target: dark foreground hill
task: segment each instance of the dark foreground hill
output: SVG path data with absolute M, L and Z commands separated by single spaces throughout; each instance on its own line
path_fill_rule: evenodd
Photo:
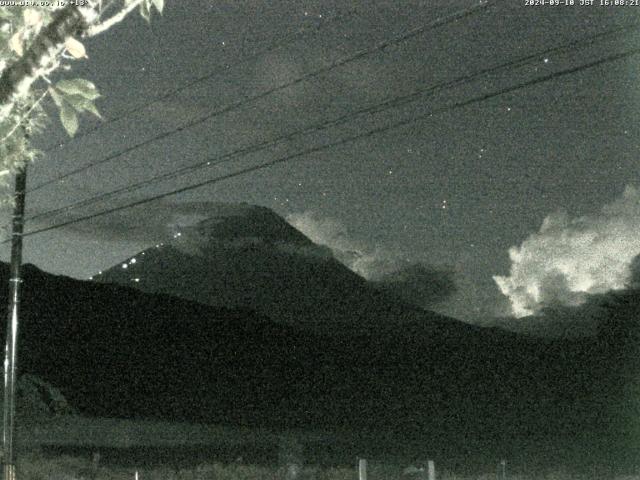
M 127 288 L 53 276 L 27 265 L 20 336 L 20 371 L 34 374 L 59 387 L 72 405 L 85 415 L 174 420 L 256 426 L 332 429 L 346 428 L 367 433 L 361 451 L 413 451 L 437 457 L 460 458 L 462 463 L 506 457 L 515 462 L 542 462 L 584 464 L 603 462 L 629 465 L 635 462 L 639 441 L 640 398 L 636 324 L 640 303 L 637 292 L 627 292 L 610 301 L 601 336 L 577 341 L 532 341 L 472 328 L 452 334 L 449 329 L 403 330 L 390 337 L 377 335 L 321 336 L 274 322 L 251 311 L 207 306 L 167 296 L 150 294 Z M 7 269 L 3 264 L 0 279 L 0 301 L 5 305 Z

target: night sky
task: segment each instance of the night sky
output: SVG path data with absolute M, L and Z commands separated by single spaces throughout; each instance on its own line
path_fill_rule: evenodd
M 50 219 L 53 223 L 129 202 L 416 117 L 421 120 L 274 166 L 98 220 L 27 237 L 24 259 L 48 271 L 85 279 L 150 245 L 196 215 L 205 215 L 207 202 L 246 202 L 270 207 L 315 240 L 336 248 L 359 250 L 367 260 L 356 269 L 370 279 L 396 265 L 420 262 L 455 276 L 459 291 L 436 309 L 464 318 L 510 313 L 509 304 L 492 277 L 509 275 L 514 262 L 512 293 L 523 313 L 531 313 L 531 295 L 577 303 L 581 294 L 622 287 L 632 257 L 640 253 L 638 193 L 625 187 L 637 185 L 640 95 L 637 83 L 640 55 L 633 55 L 532 85 L 462 107 L 439 112 L 445 107 L 640 47 L 639 28 L 591 39 L 592 35 L 639 23 L 640 6 L 525 6 L 525 0 L 494 1 L 485 8 L 476 0 L 337 1 L 325 0 L 167 1 L 163 17 L 155 15 L 149 26 L 138 14 L 86 44 L 89 57 L 58 76 L 92 79 L 104 96 L 96 103 L 107 122 L 84 116 L 79 137 L 70 141 L 56 119 L 38 142 L 48 152 L 28 170 L 31 187 L 212 112 L 278 86 L 464 9 L 477 7 L 471 14 L 389 46 L 159 140 L 116 159 L 41 188 L 27 196 L 28 214 L 40 213 L 294 131 L 393 98 L 535 54 L 528 62 L 417 98 L 414 102 L 351 119 L 346 123 L 291 139 L 271 148 Z M 215 75 L 157 103 L 154 98 L 209 74 Z M 151 106 L 112 123 L 108 121 L 137 105 Z M 27 224 L 27 231 L 51 224 L 42 219 Z M 527 246 L 512 263 L 509 248 Z M 544 54 L 544 50 L 573 43 L 567 49 Z

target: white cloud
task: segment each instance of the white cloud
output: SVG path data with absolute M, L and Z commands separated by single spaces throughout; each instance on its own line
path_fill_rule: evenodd
M 353 271 L 368 280 L 375 280 L 390 273 L 398 270 L 399 266 L 398 256 L 377 247 L 372 247 L 363 242 L 357 240 L 350 236 L 345 225 L 338 221 L 327 217 L 320 217 L 308 211 L 307 212 L 290 214 L 286 219 L 292 226 L 301 232 L 316 244 L 323 245 L 330 248 L 337 259 Z
M 508 249 L 512 267 L 509 276 L 493 276 L 495 281 L 503 294 L 509 298 L 514 315 L 520 317 L 536 313 L 545 305 L 556 303 L 569 306 L 583 303 L 587 295 L 625 288 L 630 279 L 632 261 L 640 252 L 640 191 L 629 185 L 620 198 L 605 206 L 597 214 L 572 218 L 562 211 L 551 214 L 544 221 L 538 233 L 534 233 L 519 246 Z

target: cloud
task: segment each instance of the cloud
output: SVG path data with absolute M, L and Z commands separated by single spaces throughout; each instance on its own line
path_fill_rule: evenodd
M 393 293 L 411 303 L 443 314 L 474 323 L 486 317 L 509 315 L 509 302 L 498 291 L 494 283 L 489 278 L 483 283 L 464 270 L 461 265 L 452 268 L 448 266 L 435 266 L 426 261 L 410 257 L 402 252 L 369 244 L 353 237 L 344 224 L 334 219 L 320 216 L 308 211 L 289 215 L 286 220 L 315 243 L 328 247 L 336 258 L 353 271 L 368 280 L 376 287 Z
M 81 222 L 64 227 L 66 231 L 94 240 L 117 241 L 136 241 L 150 244 L 165 240 L 175 232 L 211 216 L 220 210 L 221 204 L 213 202 L 176 202 L 158 201 L 95 218 L 89 221 Z M 56 217 L 56 223 L 73 218 L 73 215 Z
M 493 276 L 502 293 L 509 298 L 514 316 L 521 317 L 537 313 L 544 307 L 551 305 L 578 306 L 585 302 L 587 295 L 623 289 L 632 281 L 632 263 L 640 251 L 640 191 L 629 185 L 620 198 L 602 208 L 597 214 L 573 218 L 563 211 L 556 212 L 545 218 L 539 232 L 533 234 L 519 246 L 508 249 L 511 265 L 509 276 Z
M 315 243 L 328 247 L 336 258 L 353 271 L 371 282 L 375 287 L 393 294 L 411 303 L 425 308 L 440 304 L 451 297 L 457 291 L 456 282 L 457 273 L 452 268 L 431 266 L 424 263 L 411 261 L 399 252 L 370 245 L 351 236 L 346 226 L 335 219 L 319 216 L 309 212 L 290 214 L 286 220 Z
M 640 256 L 636 256 L 632 262 L 632 279 L 625 289 L 613 290 L 604 293 L 582 294 L 582 303 L 574 306 L 550 302 L 539 310 L 536 314 L 517 321 L 502 319 L 504 328 L 543 337 L 572 338 L 599 335 L 609 336 L 616 331 L 620 331 L 637 324 L 637 313 L 640 306 L 640 290 L 637 280 L 638 271 L 633 269 L 640 266 Z
M 353 271 L 368 280 L 376 280 L 399 269 L 398 255 L 377 247 L 373 247 L 362 241 L 355 239 L 349 234 L 346 226 L 337 220 L 326 217 L 321 217 L 309 211 L 287 215 L 286 219 L 292 226 L 301 232 L 313 242 L 330 248 L 337 259 Z
M 396 271 L 385 275 L 373 283 L 380 289 L 393 294 L 413 304 L 426 308 L 430 308 L 450 299 L 453 294 L 457 292 L 456 273 L 453 269 L 439 268 L 423 264 L 412 264 L 403 267 Z
M 629 279 L 627 283 L 628 288 L 636 289 L 640 289 L 640 255 L 637 255 L 632 261 L 629 267 L 630 271 Z

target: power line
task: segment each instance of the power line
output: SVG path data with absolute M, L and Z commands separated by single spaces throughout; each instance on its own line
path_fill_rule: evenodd
M 112 117 L 105 120 L 91 128 L 78 134 L 66 142 L 59 143 L 44 150 L 45 153 L 58 149 L 84 137 L 92 134 L 109 124 L 122 120 L 131 116 L 180 93 L 191 89 L 198 84 L 227 73 L 227 69 L 222 70 L 217 70 L 189 80 L 178 87 L 169 90 L 154 98 L 149 102 L 143 103 L 121 112 Z M 239 62 L 231 67 L 235 67 L 256 59 L 287 45 L 293 43 L 310 31 L 315 33 L 319 31 L 322 26 L 318 25 L 313 27 L 306 26 L 300 28 L 294 32 L 274 42 L 266 48 L 245 57 L 241 58 Z M 329 22 L 342 19 L 345 15 L 337 15 L 329 18 L 323 25 Z
M 300 152 L 267 162 L 242 169 L 237 171 L 149 197 L 123 205 L 73 219 L 25 233 L 23 236 L 31 236 L 85 221 L 155 201 L 243 175 L 268 168 L 311 154 L 360 140 L 423 120 L 430 118 L 435 114 L 442 113 L 478 103 L 528 87 L 582 71 L 639 54 L 640 49 L 633 49 L 628 51 L 611 55 L 601 59 L 530 80 L 467 100 L 461 101 L 413 118 L 403 120 L 386 126 L 373 129 L 363 133 L 344 138 L 334 142 L 307 149 Z M 10 240 L 4 240 L 3 244 Z
M 255 95 L 241 99 L 222 108 L 209 113 L 180 126 L 138 143 L 119 152 L 70 171 L 53 179 L 43 182 L 27 191 L 34 192 L 44 187 L 120 157 L 137 149 L 185 130 L 218 116 L 241 107 L 249 103 L 269 96 L 277 92 L 309 80 L 337 68 L 353 62 L 370 54 L 381 51 L 394 44 L 405 41 L 421 34 L 426 31 L 444 26 L 474 14 L 494 4 L 497 0 L 488 0 L 483 3 L 454 13 L 446 17 L 442 17 L 431 23 L 414 29 L 406 33 L 388 40 L 382 41 L 372 48 L 364 49 L 326 66 L 303 75 L 293 80 L 282 84 Z
M 26 219 L 31 220 L 73 210 L 96 203 L 120 194 L 137 190 L 143 187 L 181 176 L 199 169 L 207 168 L 231 161 L 236 158 L 260 151 L 303 134 L 314 133 L 335 126 L 346 123 L 356 117 L 370 113 L 377 113 L 415 101 L 427 94 L 432 94 L 443 89 L 458 86 L 472 81 L 480 77 L 511 68 L 524 66 L 540 59 L 547 55 L 561 51 L 570 50 L 575 46 L 586 47 L 594 44 L 596 40 L 625 31 L 638 28 L 638 25 L 628 25 L 580 38 L 563 45 L 550 48 L 493 66 L 485 68 L 471 74 L 460 76 L 452 80 L 424 88 L 417 89 L 405 95 L 393 97 L 385 101 L 344 114 L 336 118 L 316 123 L 260 143 L 240 148 L 228 153 L 165 173 L 157 175 L 151 178 L 85 199 L 43 213 L 32 215 Z

